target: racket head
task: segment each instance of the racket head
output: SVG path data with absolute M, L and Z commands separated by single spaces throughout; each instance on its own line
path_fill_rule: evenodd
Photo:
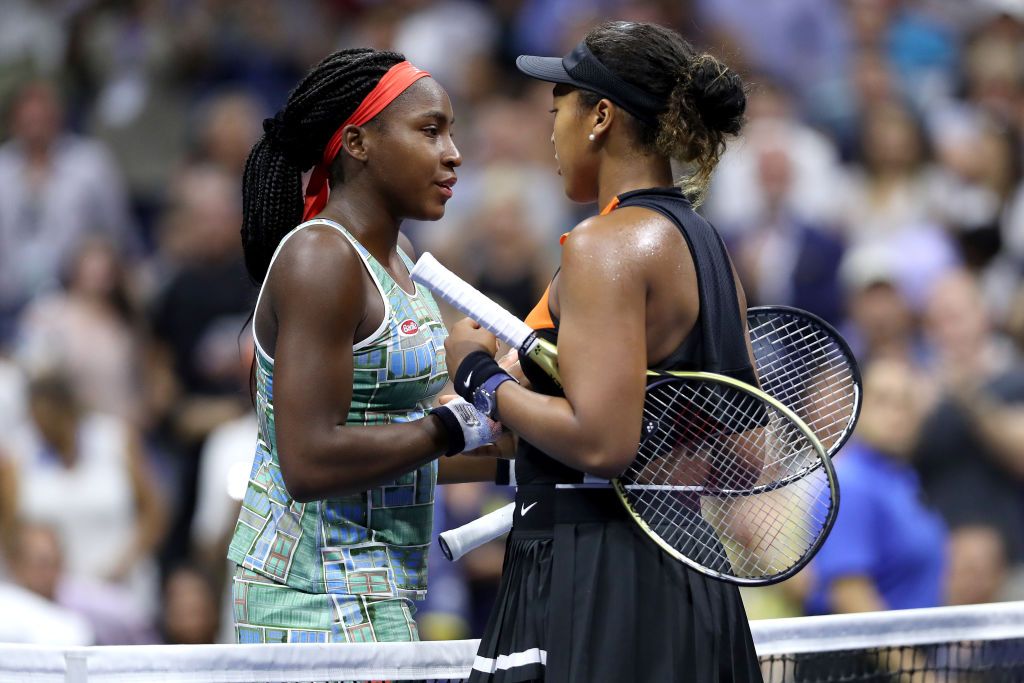
M 797 308 L 784 306 L 761 306 L 747 309 L 748 330 L 761 389 L 788 407 L 811 428 L 830 457 L 834 457 L 852 435 L 861 410 L 863 393 L 859 366 L 848 344 L 833 326 L 816 315 Z
M 626 472 L 612 482 L 619 499 L 641 529 L 669 555 L 704 574 L 740 585 L 767 585 L 784 580 L 803 568 L 818 550 L 835 522 L 839 501 L 838 482 L 830 459 L 811 429 L 783 404 L 755 387 L 723 375 L 698 371 L 659 374 L 648 386 L 644 407 L 645 426 L 637 456 Z

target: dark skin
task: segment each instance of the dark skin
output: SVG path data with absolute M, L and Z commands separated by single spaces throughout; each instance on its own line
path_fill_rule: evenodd
M 297 233 L 281 251 L 266 282 L 263 299 L 255 315 L 256 333 L 265 351 L 275 359 L 274 403 L 280 466 L 289 492 L 299 503 L 346 495 L 386 483 L 446 453 L 448 438 L 436 416 L 401 424 L 367 426 L 345 425 L 352 398 L 353 370 L 352 345 L 373 333 L 383 321 L 384 303 L 359 256 L 342 234 L 327 226 L 313 226 Z M 397 246 L 411 254 L 411 245 L 399 231 L 402 219 L 436 220 L 442 217 L 449 194 L 441 185 L 453 182 L 461 157 L 452 138 L 453 113 L 447 94 L 432 78 L 420 78 L 367 125 L 346 127 L 340 160 L 343 183 L 334 182 L 328 203 L 319 216 L 343 224 L 407 292 L 416 291 Z M 440 483 L 494 479 L 495 458 L 498 448 L 484 448 L 469 456 L 444 457 L 439 465 Z
M 633 460 L 640 437 L 646 369 L 669 356 L 693 329 L 700 309 L 694 263 L 682 234 L 669 220 L 646 208 L 630 207 L 585 220 L 574 229 L 563 245 L 561 267 L 551 287 L 549 302 L 559 319 L 559 367 L 566 397 L 545 396 L 508 381 L 496 392 L 502 424 L 551 456 L 578 470 L 609 478 L 621 474 Z M 597 201 L 602 207 L 624 192 L 673 184 L 669 159 L 640 151 L 621 110 L 605 98 L 583 112 L 576 92 L 557 86 L 554 95 L 554 128 L 552 138 L 567 196 L 577 202 Z M 494 337 L 468 319 L 455 324 L 446 343 L 448 362 L 453 369 L 472 351 L 495 352 Z M 741 314 L 746 312 L 745 298 L 737 280 Z

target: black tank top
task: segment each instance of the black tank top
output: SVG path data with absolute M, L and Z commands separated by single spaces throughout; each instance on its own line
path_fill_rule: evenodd
M 678 188 L 653 188 L 628 192 L 619 196 L 617 208 L 632 206 L 648 208 L 668 218 L 683 234 L 693 259 L 698 283 L 699 313 L 693 329 L 674 352 L 655 366 L 652 370 L 704 371 L 721 373 L 756 385 L 756 376 L 750 363 L 731 263 L 723 241 L 711 224 L 693 210 L 692 206 Z M 581 483 L 585 474 L 554 459 L 524 440 L 520 440 L 515 463 L 516 483 L 520 485 L 566 483 Z M 564 395 L 537 366 L 524 357 L 521 363 L 534 391 L 550 395 Z M 538 330 L 538 335 L 553 343 L 557 341 L 558 319 L 552 314 L 553 329 Z

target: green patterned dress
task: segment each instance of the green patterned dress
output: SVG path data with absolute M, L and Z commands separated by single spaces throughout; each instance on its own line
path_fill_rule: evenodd
M 409 641 L 418 639 L 412 600 L 425 597 L 427 555 L 432 536 L 432 517 L 437 468 L 436 460 L 391 482 L 358 494 L 302 504 L 293 500 L 284 485 L 277 454 L 273 400 L 274 361 L 256 344 L 256 398 L 259 426 L 257 449 L 247 491 L 227 556 L 238 565 L 232 586 L 237 642 L 332 642 Z M 435 301 L 424 287 L 411 294 L 402 289 L 376 260 L 341 225 L 320 219 L 302 224 L 283 239 L 280 247 L 297 231 L 314 224 L 327 225 L 341 232 L 358 252 L 382 295 L 386 310 L 382 324 L 373 334 L 353 347 L 354 367 L 353 392 L 347 425 L 373 425 L 413 421 L 423 417 L 448 378 L 443 346 L 447 334 Z M 411 268 L 411 260 L 402 252 L 402 260 Z

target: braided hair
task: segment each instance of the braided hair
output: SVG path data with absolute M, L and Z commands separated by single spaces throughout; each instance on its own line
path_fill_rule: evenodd
M 631 121 L 640 149 L 689 163 L 695 170 L 681 182 L 684 191 L 697 205 L 703 199 L 715 167 L 725 149 L 726 137 L 738 134 L 742 126 L 746 103 L 745 88 L 739 76 L 712 55 L 698 52 L 676 32 L 656 24 L 618 21 L 605 23 L 591 30 L 584 39 L 588 48 L 606 67 L 626 81 L 664 100 L 668 106 L 659 117 L 657 127 L 649 125 L 622 111 Z M 581 108 L 588 111 L 603 98 L 592 91 L 581 90 L 579 100 Z
M 243 176 L 243 215 L 241 236 L 246 266 L 251 278 L 259 285 L 266 276 L 272 256 L 282 238 L 301 221 L 304 204 L 301 174 L 320 162 L 325 147 L 340 124 L 347 119 L 391 67 L 405 59 L 401 54 L 364 48 L 340 50 L 330 55 L 313 68 L 290 94 L 284 108 L 275 117 L 264 121 L 264 134 L 251 151 L 247 159 Z M 340 158 L 331 169 L 332 180 L 340 179 Z

